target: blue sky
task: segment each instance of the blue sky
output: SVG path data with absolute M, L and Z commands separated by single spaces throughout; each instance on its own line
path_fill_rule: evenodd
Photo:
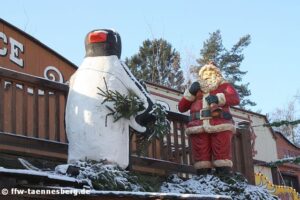
M 280 1 L 276 0 L 266 0 L 262 1 L 256 0 L 229 0 L 225 1 L 203 0 L 187 0 L 183 1 L 169 0 L 161 0 L 143 1 L 139 0 L 115 1 L 90 0 L 82 1 L 73 1 L 67 0 L 63 1 L 53 0 L 36 1 L 32 0 L 16 0 L 12 1 L 2 1 L 0 17 L 33 36 L 77 65 L 82 62 L 84 55 L 84 37 L 89 31 L 99 28 L 113 28 L 120 33 L 122 40 L 122 59 L 129 57 L 138 52 L 139 47 L 145 39 L 164 38 L 177 50 L 181 53 L 183 70 L 186 70 L 189 65 L 194 64 L 205 41 L 211 33 L 220 28 L 225 48 L 230 48 L 242 36 L 250 33 L 252 40 L 251 44 L 244 51 L 245 58 L 240 68 L 248 72 L 244 77 L 243 82 L 250 82 L 251 99 L 258 104 L 252 110 L 262 110 L 262 114 L 274 111 L 274 109 L 286 105 L 300 89 L 300 2 L 295 0 Z

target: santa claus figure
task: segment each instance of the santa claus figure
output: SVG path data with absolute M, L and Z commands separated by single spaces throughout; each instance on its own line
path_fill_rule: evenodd
M 210 63 L 202 67 L 199 72 L 199 80 L 195 82 L 185 91 L 184 95 L 180 101 L 178 107 L 180 112 L 185 112 L 190 110 L 190 121 L 187 126 L 186 133 L 190 137 L 192 144 L 192 150 L 194 161 L 194 165 L 198 175 L 210 173 L 212 168 L 215 167 L 217 173 L 230 173 L 233 164 L 231 160 L 231 139 L 235 129 L 231 114 L 230 113 L 230 106 L 238 105 L 240 101 L 239 96 L 234 87 L 223 78 L 221 73 L 214 63 L 210 62 Z

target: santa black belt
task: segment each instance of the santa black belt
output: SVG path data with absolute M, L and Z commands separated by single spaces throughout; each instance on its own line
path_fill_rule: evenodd
M 202 109 L 204 110 L 200 110 L 200 112 L 191 113 L 189 117 L 189 119 L 190 121 L 195 120 L 201 120 L 215 118 L 221 118 L 229 120 L 232 119 L 232 115 L 228 112 L 221 111 L 220 116 L 216 117 L 212 117 L 211 112 L 211 111 L 207 109 Z

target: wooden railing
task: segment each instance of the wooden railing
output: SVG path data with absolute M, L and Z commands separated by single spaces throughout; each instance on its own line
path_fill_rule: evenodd
M 163 174 L 175 172 L 190 173 L 196 173 L 192 165 L 193 162 L 191 154 L 191 147 L 189 138 L 184 133 L 185 128 L 188 121 L 188 116 L 173 112 L 168 112 L 168 119 L 170 122 L 171 128 L 169 133 L 161 140 L 153 140 L 150 144 L 146 152 L 139 156 L 138 153 L 139 144 L 134 130 L 131 134 L 131 150 L 130 148 L 131 156 L 131 167 L 136 170 L 146 171 Z
M 167 174 L 177 172 L 183 173 L 183 177 L 187 174 L 194 174 L 195 170 L 192 166 L 194 162 L 192 156 L 191 143 L 189 138 L 184 133 L 186 125 L 188 122 L 188 116 L 168 111 L 168 118 L 171 123 L 171 129 L 169 134 L 161 141 L 156 140 L 151 143 L 145 156 L 137 156 L 136 152 L 137 152 L 138 145 L 136 141 L 135 133 L 133 131 L 133 136 L 131 142 L 131 154 L 132 152 L 131 160 L 132 168 L 136 170 L 148 171 L 156 173 Z M 237 129 L 237 130 L 232 139 L 232 159 L 234 164 L 233 171 L 240 172 L 245 175 L 249 182 L 254 183 L 254 172 L 249 129 Z
M 66 98 L 69 86 L 44 79 L 24 74 L 1 68 L 0 71 L 0 89 L 0 131 L 37 138 L 39 138 L 61 142 L 66 142 L 64 123 L 64 111 Z
M 68 91 L 68 86 L 41 78 L 17 72 L 0 67 L 0 132 L 2 133 L 0 137 L 0 148 L 1 152 L 7 152 L 14 153 L 18 152 L 25 156 L 25 154 L 36 155 L 42 157 L 51 157 L 65 159 L 66 157 L 65 152 L 61 152 L 58 150 L 64 150 L 67 142 L 64 124 L 64 114 L 66 98 Z
M 58 83 L 41 78 L 20 73 L 0 67 L 0 153 L 7 152 L 24 155 L 35 156 L 46 158 L 58 159 L 65 161 L 67 157 L 67 141 L 64 124 L 64 113 L 68 89 L 67 85 Z M 164 174 L 176 172 L 187 174 L 191 174 L 196 173 L 192 165 L 193 163 L 190 141 L 184 132 L 188 119 L 186 115 L 172 112 L 168 112 L 168 118 L 171 123 L 171 128 L 170 133 L 166 135 L 162 141 L 156 140 L 151 143 L 144 156 L 137 156 L 137 150 L 139 145 L 136 141 L 136 135 L 132 131 L 130 150 L 131 154 L 130 159 L 130 167 L 135 170 Z M 240 129 L 234 137 L 232 142 L 234 169 L 243 173 L 249 180 L 254 182 L 254 178 L 250 139 L 249 131 Z

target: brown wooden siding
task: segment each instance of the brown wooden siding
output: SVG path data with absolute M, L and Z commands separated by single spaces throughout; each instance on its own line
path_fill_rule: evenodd
M 45 68 L 49 66 L 53 66 L 59 70 L 63 76 L 64 82 L 68 81 L 70 77 L 75 71 L 77 67 L 69 61 L 65 59 L 60 55 L 30 36 L 24 32 L 15 27 L 1 19 L 0 20 L 0 32 L 3 32 L 6 36 L 8 41 L 5 45 L 3 41 L 4 40 L 0 39 L 0 49 L 7 48 L 7 54 L 4 56 L 0 56 L 0 67 L 4 67 L 10 69 L 35 76 L 44 77 L 44 72 Z M 22 59 L 24 63 L 22 67 L 11 61 L 9 57 L 11 50 L 11 46 L 8 38 L 12 38 L 22 44 L 24 48 L 23 52 L 19 52 L 18 58 Z M 52 74 L 58 78 L 57 73 Z

